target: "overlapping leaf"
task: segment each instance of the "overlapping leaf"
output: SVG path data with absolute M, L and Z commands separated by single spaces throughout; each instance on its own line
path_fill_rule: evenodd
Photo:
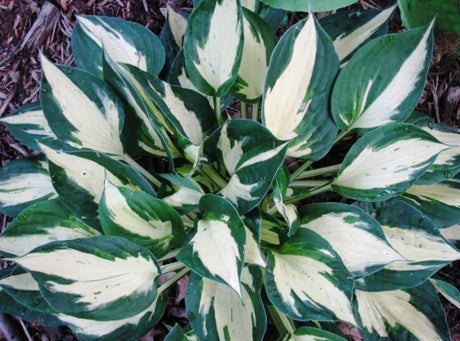
M 262 120 L 264 124 L 273 134 L 276 138 L 290 142 L 287 156 L 306 158 L 316 160 L 324 156 L 332 146 L 337 129 L 328 115 L 330 89 L 335 78 L 339 66 L 339 62 L 331 41 L 311 14 L 308 19 L 300 22 L 289 29 L 282 37 L 273 51 L 266 77 L 264 87 Z
M 308 11 L 317 12 L 321 12 L 333 10 L 353 4 L 357 0 L 307 0 L 309 1 L 301 0 L 293 0 L 289 1 L 281 0 L 260 0 L 263 2 L 273 7 L 277 8 L 281 8 L 288 11 L 293 11 L 310 12 Z
M 331 332 L 321 329 L 310 327 L 304 327 L 297 328 L 294 333 L 287 334 L 281 341 L 321 341 L 325 340 L 332 341 L 345 341 L 346 339 Z

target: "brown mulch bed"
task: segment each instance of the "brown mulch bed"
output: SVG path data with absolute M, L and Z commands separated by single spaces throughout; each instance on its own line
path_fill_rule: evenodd
M 22 105 L 39 100 L 39 85 L 41 75 L 39 61 L 39 50 L 56 63 L 69 65 L 73 63 L 70 41 L 71 31 L 75 21 L 75 16 L 81 14 L 92 14 L 114 16 L 138 22 L 158 34 L 164 22 L 161 10 L 167 1 L 173 8 L 189 13 L 192 8 L 192 0 L 88 0 L 0 0 L 0 117 L 7 115 Z M 438 122 L 453 126 L 460 127 L 460 45 L 458 36 L 447 32 L 436 30 L 436 44 L 433 62 L 425 90 L 418 106 L 418 110 L 428 113 Z M 46 329 L 35 327 L 14 318 L 0 315 L 0 324 L 14 324 L 12 329 L 16 331 L 16 340 L 72 340 L 73 336 L 68 331 L 61 329 Z M 0 164 L 3 165 L 13 159 L 21 158 L 33 153 L 13 138 L 0 123 Z M 460 340 L 460 312 L 453 305 L 443 302 L 447 312 L 448 320 L 454 340 Z M 439 274 L 458 287 L 460 286 L 460 265 L 458 261 L 442 270 Z M 362 0 L 352 8 L 381 8 L 395 3 L 390 0 Z M 166 314 L 173 318 L 179 318 L 185 312 L 172 305 Z M 392 32 L 401 31 L 400 18 L 396 14 L 390 25 Z M 155 330 L 144 339 L 162 338 L 165 332 L 164 328 Z M 6 216 L 0 216 L 0 229 L 3 230 L 9 220 Z M 0 340 L 12 339 L 6 335 L 0 334 Z

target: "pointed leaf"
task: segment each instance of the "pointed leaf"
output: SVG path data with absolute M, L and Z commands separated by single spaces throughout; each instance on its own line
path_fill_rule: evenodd
M 246 235 L 246 239 L 244 251 L 246 264 L 255 265 L 265 268 L 266 264 L 264 259 L 261 253 L 260 244 L 261 217 L 259 209 L 255 209 L 254 211 L 248 212 L 243 220 L 245 227 Z
M 189 18 L 184 43 L 184 52 L 186 68 L 192 82 L 201 92 L 207 95 L 222 96 L 231 88 L 236 78 L 241 59 L 243 40 L 243 33 L 242 12 L 239 0 L 203 0 L 195 9 Z
M 241 297 L 226 285 L 192 274 L 189 280 L 187 288 L 186 301 L 187 314 L 194 329 L 197 335 L 200 340 L 262 340 L 266 327 L 266 315 L 261 297 L 262 275 L 260 270 L 256 267 L 243 268 L 241 279 L 241 284 L 242 288 Z
M 408 189 L 412 183 L 424 173 L 442 150 L 448 147 L 439 143 L 430 135 L 415 126 L 395 123 L 378 128 L 370 132 L 357 141 L 348 152 L 337 176 L 332 183 L 332 187 L 343 196 L 359 200 L 370 201 L 381 201 L 399 195 Z
M 346 341 L 346 339 L 326 330 L 310 327 L 301 327 L 296 329 L 294 333 L 289 334 L 281 341 L 322 341 L 326 340 L 331 341 Z
M 124 237 L 132 242 L 150 249 L 157 258 L 164 256 L 171 248 L 179 248 L 185 241 L 185 232 L 182 221 L 178 213 L 172 208 L 161 200 L 157 199 L 150 195 L 141 191 L 134 191 L 126 188 L 114 186 L 110 181 L 106 181 L 104 190 L 99 207 L 99 213 L 101 224 L 105 234 Z
M 307 158 L 316 160 L 325 155 L 332 145 L 337 130 L 327 113 L 329 109 L 329 93 L 339 67 L 339 62 L 330 39 L 320 27 L 313 15 L 310 15 L 308 19 L 300 22 L 289 29 L 283 36 L 273 52 L 264 85 L 263 108 L 262 118 L 264 124 L 273 134 L 278 139 L 291 141 L 288 151 L 288 156 Z
M 46 163 L 35 159 L 25 158 L 10 161 L 0 169 L 0 211 L 4 214 L 14 217 L 25 208 L 34 202 L 57 197 L 57 194 L 53 187 Z
M 362 210 L 352 206 L 338 203 L 318 203 L 303 206 L 299 211 L 301 219 L 300 227 L 314 231 L 328 241 L 331 245 L 333 249 L 337 252 L 347 268 L 355 277 L 362 277 L 377 271 L 384 266 L 398 260 L 404 260 L 404 258 L 389 245 L 385 237 L 382 229 L 378 223 Z
M 441 340 L 446 341 L 450 340 L 448 328 L 445 319 L 445 315 L 434 289 L 429 283 L 426 283 L 413 289 L 389 291 L 371 292 L 356 290 L 355 294 L 356 296 L 357 316 L 360 322 L 361 335 L 367 340 L 399 340 L 403 339 L 432 340 Z
M 332 113 L 335 122 L 342 131 L 350 131 L 356 129 L 369 129 L 377 127 L 393 122 L 404 121 L 410 114 L 419 100 L 424 87 L 432 53 L 433 44 L 432 25 L 427 27 L 415 29 L 398 35 L 388 35 L 375 39 L 356 52 L 340 73 L 335 84 L 331 99 Z M 376 70 L 371 72 L 367 70 Z
M 4 232 L 0 237 L 0 251 L 7 256 L 20 256 L 24 255 L 35 248 L 53 241 L 62 240 L 68 240 L 95 236 L 100 234 L 98 231 L 90 227 L 72 215 L 59 199 L 50 199 L 52 200 L 39 201 L 31 205 L 24 210 L 12 221 L 8 225 Z
M 174 193 L 162 198 L 163 201 L 169 205 L 177 209 L 187 210 L 197 208 L 200 200 L 204 193 L 203 189 L 200 186 L 193 178 L 170 174 L 161 174 L 162 177 L 170 182 L 172 186 L 175 191 Z
M 240 218 L 238 213 L 230 202 L 219 196 L 211 194 L 206 194 L 201 199 L 199 205 L 200 209 L 203 213 L 203 218 L 197 221 L 196 226 L 196 231 L 188 242 L 177 256 L 179 260 L 196 273 L 204 277 L 226 284 L 241 296 L 240 277 L 244 262 L 244 248 L 246 237 L 243 223 Z
M 157 291 L 155 282 L 160 272 L 159 266 L 151 253 L 147 250 L 122 238 L 102 236 L 47 244 L 19 258 L 13 260 L 31 273 L 38 282 L 41 292 L 52 308 L 60 312 L 77 317 L 105 321 L 133 317 L 152 305 L 156 298 Z
M 296 232 L 300 224 L 299 216 L 297 208 L 294 204 L 285 204 L 284 201 L 288 188 L 289 182 L 290 182 L 288 169 L 285 167 L 279 170 L 276 176 L 273 186 L 273 199 L 276 207 L 278 211 L 283 217 L 286 222 L 287 222 L 289 229 L 288 235 L 291 236 Z
M 165 57 L 165 52 L 161 42 L 158 37 L 145 27 L 139 24 L 113 17 L 97 16 L 77 16 L 77 23 L 72 32 L 72 49 L 77 65 L 100 77 L 102 75 L 103 49 L 109 52 L 112 58 L 118 62 L 130 64 L 150 73 L 156 75 L 160 72 L 163 66 Z
M 327 241 L 311 230 L 299 229 L 295 235 L 287 240 L 277 249 L 268 252 L 267 267 L 265 275 L 265 283 L 268 297 L 275 307 L 283 313 L 296 320 L 340 320 L 356 324 L 352 313 L 350 299 L 353 286 L 353 278 L 344 266 L 340 258 L 331 247 Z
M 449 283 L 439 279 L 431 278 L 430 279 L 431 284 L 437 289 L 437 291 L 450 302 L 458 308 L 460 309 L 460 292 L 456 287 Z
M 119 136 L 123 125 L 124 115 L 122 105 L 114 93 L 105 82 L 86 72 L 72 67 L 59 67 L 51 63 L 47 58 L 42 55 L 41 60 L 44 77 L 41 84 L 41 104 L 46 118 L 56 136 L 65 144 L 71 148 L 87 148 L 106 153 L 119 158 L 125 153 Z
M 220 193 L 237 206 L 239 212 L 243 214 L 254 208 L 263 198 L 267 192 L 273 179 L 284 160 L 286 144 L 278 140 L 263 126 L 251 120 L 232 120 L 226 122 L 222 128 L 218 130 L 206 141 L 205 148 L 207 153 L 224 164 L 230 179 Z
M 260 0 L 272 7 L 281 8 L 288 11 L 295 11 L 310 12 L 308 11 L 317 12 L 321 12 L 333 10 L 347 6 L 353 4 L 356 0 L 300 0 L 292 0 L 288 1 L 282 0 Z

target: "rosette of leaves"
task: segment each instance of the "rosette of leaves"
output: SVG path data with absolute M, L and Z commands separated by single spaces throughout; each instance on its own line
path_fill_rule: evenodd
M 395 35 L 385 33 L 385 23 L 393 9 L 344 16 L 338 13 L 318 22 L 313 13 L 290 28 L 278 40 L 259 8 L 231 0 L 202 0 L 188 17 L 168 10 L 169 16 L 161 40 L 145 28 L 117 19 L 94 16 L 79 17 L 71 39 L 78 67 L 60 66 L 41 56 L 43 74 L 40 103 L 29 104 L 2 120 L 18 140 L 39 153 L 37 158 L 12 161 L 0 170 L 0 209 L 13 219 L 0 238 L 0 251 L 11 266 L 2 271 L 0 282 L 2 311 L 33 321 L 70 327 L 81 340 L 136 340 L 161 322 L 170 290 L 181 277 L 189 278 L 184 303 L 190 324 L 172 327 L 166 340 L 263 340 L 270 318 L 283 340 L 318 339 L 345 340 L 333 323 L 344 323 L 357 328 L 365 340 L 400 339 L 449 340 L 449 333 L 436 290 L 458 305 L 458 291 L 432 275 L 460 257 L 455 246 L 460 233 L 459 132 L 411 114 L 423 89 L 433 47 L 432 24 Z M 241 103 L 241 118 L 225 110 L 229 98 Z M 344 158 L 333 146 L 348 148 Z M 291 169 L 292 159 L 302 166 Z

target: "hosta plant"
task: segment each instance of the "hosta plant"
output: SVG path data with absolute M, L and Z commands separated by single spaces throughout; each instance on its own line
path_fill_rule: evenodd
M 190 324 L 170 325 L 167 340 L 262 340 L 270 324 L 283 340 L 345 340 L 338 327 L 357 328 L 364 340 L 449 340 L 449 332 L 437 290 L 459 306 L 459 291 L 433 274 L 460 257 L 455 245 L 460 233 L 460 136 L 457 130 L 435 123 L 414 110 L 424 87 L 433 47 L 432 24 L 397 34 L 386 34 L 386 23 L 394 8 L 333 15 L 317 20 L 313 12 L 287 30 L 279 39 L 273 32 L 281 10 L 234 0 L 201 0 L 189 17 L 168 8 L 168 18 L 159 38 L 141 25 L 102 16 L 79 16 L 71 40 L 77 67 L 57 65 L 41 54 L 42 77 L 40 102 L 27 105 L 2 120 L 18 140 L 37 152 L 34 157 L 9 162 L 0 172 L 0 205 L 3 213 L 14 218 L 0 238 L 0 250 L 8 265 L 0 275 L 1 311 L 38 323 L 69 326 L 80 340 L 136 340 L 160 322 L 179 279 L 186 279 L 185 308 Z

